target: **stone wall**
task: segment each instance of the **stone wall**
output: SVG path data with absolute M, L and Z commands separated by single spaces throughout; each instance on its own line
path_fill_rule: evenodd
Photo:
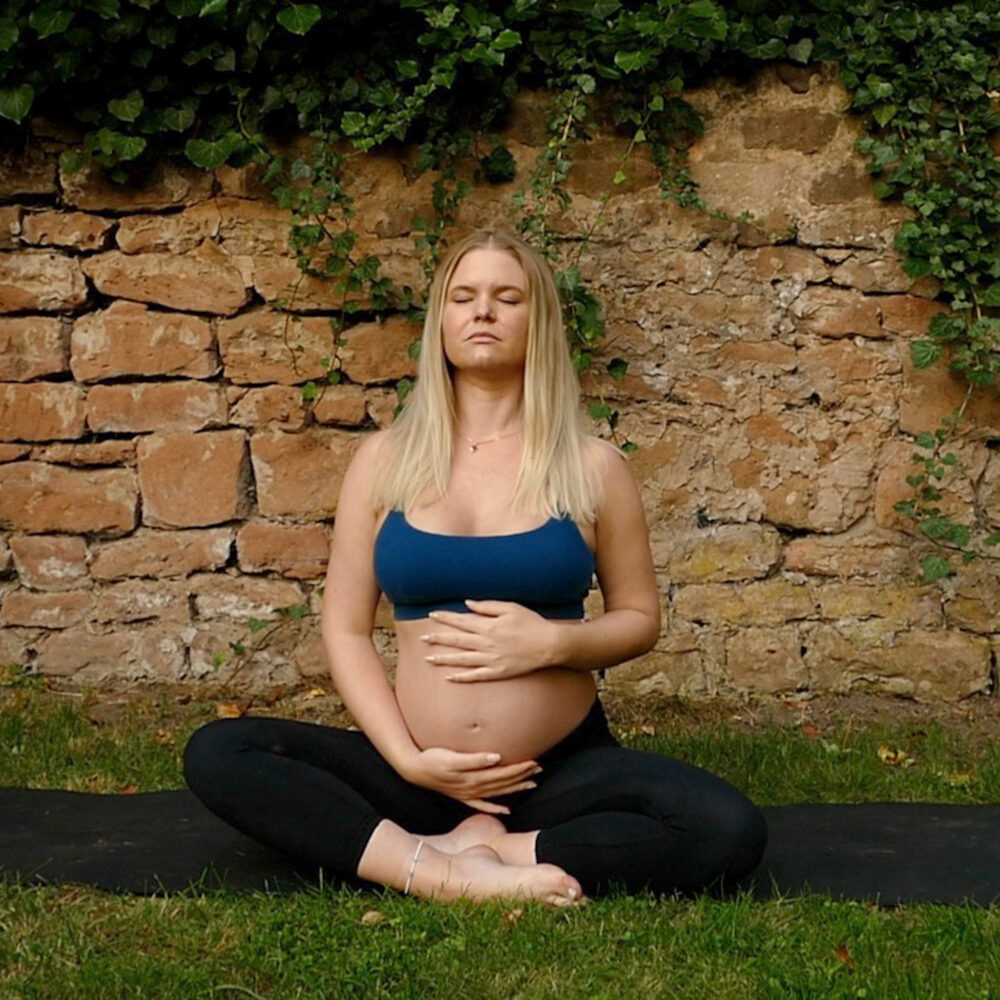
M 745 84 L 721 79 L 687 95 L 708 126 L 691 151 L 692 172 L 708 205 L 755 222 L 729 222 L 664 202 L 652 163 L 633 156 L 623 185 L 610 184 L 626 141 L 608 130 L 577 146 L 569 183 L 575 202 L 557 222 L 569 241 L 588 228 L 610 186 L 605 221 L 580 259 L 606 303 L 609 336 L 601 355 L 630 361 L 624 380 L 584 378 L 588 399 L 600 389 L 621 412 L 620 429 L 640 446 L 630 461 L 645 502 L 663 602 L 664 627 L 655 651 L 607 673 L 608 686 L 702 697 L 735 692 L 879 690 L 948 701 L 994 689 L 994 653 L 1000 641 L 995 572 L 975 565 L 932 587 L 918 582 L 922 546 L 892 507 L 907 494 L 914 434 L 931 429 L 960 401 L 965 387 L 942 368 L 914 371 L 907 348 L 941 306 L 933 279 L 909 280 L 891 244 L 907 209 L 878 201 L 854 142 L 862 128 L 832 70 L 775 66 Z M 337 350 L 329 319 L 341 305 L 330 284 L 301 277 L 288 243 L 289 221 L 249 170 L 221 169 L 212 174 L 161 165 L 141 188 L 121 191 L 93 172 L 61 176 L 56 159 L 70 137 L 53 127 L 40 145 L 0 160 L 0 661 L 81 682 L 221 678 L 215 655 L 251 638 L 246 619 L 302 602 L 317 606 L 341 475 L 359 439 L 392 419 L 395 380 L 415 371 L 406 349 L 420 331 L 396 315 L 351 326 L 339 351 L 345 379 L 307 409 L 300 389 Z M 432 177 L 413 178 L 408 155 L 360 157 L 350 172 L 364 251 L 377 253 L 396 284 L 423 285 L 409 220 L 427 211 Z M 984 392 L 971 406 L 974 425 L 949 492 L 954 509 L 1000 525 L 1000 398 Z M 514 183 L 476 189 L 460 210 L 462 227 L 508 218 L 510 194 L 526 179 L 545 134 L 542 97 L 523 93 L 503 134 L 520 167 Z M 327 672 L 315 616 L 278 631 L 240 676 L 246 682 L 286 682 Z M 390 616 L 383 602 L 376 625 L 380 649 L 391 662 Z

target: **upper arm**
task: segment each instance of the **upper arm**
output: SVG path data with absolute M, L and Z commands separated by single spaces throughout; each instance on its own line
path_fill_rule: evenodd
M 601 471 L 604 490 L 595 525 L 596 547 L 596 573 L 603 597 L 606 612 L 628 607 L 649 614 L 656 623 L 657 634 L 660 626 L 660 601 L 650 547 L 648 528 L 640 495 L 629 468 L 626 456 L 612 444 L 595 437 L 592 457 Z
M 379 451 L 385 432 L 378 431 L 364 437 L 349 463 L 342 482 L 336 508 L 329 560 L 324 586 L 321 624 L 323 633 L 346 632 L 368 636 L 372 634 L 376 610 L 381 592 L 374 575 L 373 552 L 377 515 L 370 502 L 368 493 Z

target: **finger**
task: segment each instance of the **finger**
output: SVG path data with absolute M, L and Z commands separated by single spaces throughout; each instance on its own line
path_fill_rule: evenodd
M 432 619 L 438 624 L 446 625 L 464 631 L 477 631 L 477 616 L 470 612 L 454 612 L 443 610 L 430 611 L 428 617 Z
M 495 616 L 509 611 L 520 606 L 514 602 L 511 602 L 491 599 L 485 600 L 466 599 L 465 604 L 472 610 L 479 614 Z
M 539 769 L 537 762 L 533 760 L 519 761 L 506 764 L 498 763 L 499 754 L 487 752 L 466 752 L 454 751 L 456 759 L 450 766 L 455 770 L 462 771 L 481 771 L 485 777 L 493 780 L 521 776 Z
M 447 675 L 444 679 L 458 683 L 466 683 L 504 679 L 504 675 L 498 668 L 484 667 L 478 667 Z M 436 665 L 453 666 L 450 664 L 438 664 Z
M 505 806 L 488 802 L 482 799 L 461 799 L 469 806 L 480 811 L 498 815 L 510 815 L 510 808 Z

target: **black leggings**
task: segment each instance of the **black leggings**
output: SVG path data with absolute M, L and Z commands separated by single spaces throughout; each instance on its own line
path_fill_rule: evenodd
M 511 808 L 511 814 L 499 817 L 510 832 L 538 831 L 536 860 L 556 864 L 578 879 L 587 895 L 601 895 L 617 885 L 631 892 L 648 888 L 655 892 L 718 890 L 751 872 L 761 860 L 768 831 L 761 812 L 735 788 L 707 771 L 666 756 L 622 748 L 609 731 L 600 700 L 596 700 L 584 721 L 557 745 L 537 758 L 543 770 L 535 779 L 538 787 L 490 799 Z M 211 722 L 193 734 L 184 752 L 184 774 L 189 786 L 210 810 L 249 836 L 296 858 L 356 883 L 358 862 L 378 822 L 388 818 L 412 833 L 430 835 L 446 832 L 475 811 L 457 800 L 406 781 L 393 770 L 363 733 L 284 719 L 247 717 Z

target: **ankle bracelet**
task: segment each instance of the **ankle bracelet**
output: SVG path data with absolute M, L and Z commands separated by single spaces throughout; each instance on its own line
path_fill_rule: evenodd
M 420 839 L 413 856 L 405 885 L 403 889 L 403 894 L 408 894 L 411 886 L 415 868 L 423 846 L 424 846 L 424 841 Z

